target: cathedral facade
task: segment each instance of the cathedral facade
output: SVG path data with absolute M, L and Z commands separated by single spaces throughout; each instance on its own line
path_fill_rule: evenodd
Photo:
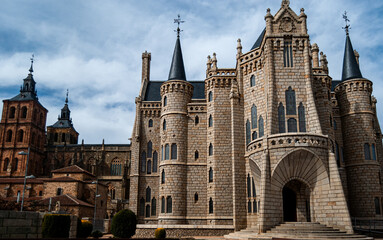
M 250 228 L 263 232 L 285 221 L 317 222 L 352 233 L 351 218 L 377 219 L 382 218 L 382 188 L 381 184 L 382 136 L 376 114 L 376 100 L 372 95 L 372 82 L 362 76 L 359 66 L 359 55 L 353 49 L 347 28 L 342 80 L 334 80 L 330 77 L 326 55 L 319 51 L 317 44 L 311 44 L 307 29 L 307 17 L 302 8 L 298 16 L 289 6 L 289 1 L 283 0 L 279 11 L 273 16 L 268 8 L 265 18 L 266 27 L 249 51 L 243 52 L 240 39 L 237 46 L 236 65 L 232 68 L 218 68 L 216 53 L 208 57 L 205 81 L 188 81 L 185 74 L 179 34 L 177 38 L 168 79 L 164 81 L 150 81 L 151 53 L 142 53 L 142 79 L 140 91 L 136 101 L 136 114 L 134 128 L 132 132 L 129 207 L 136 212 L 140 223 L 166 225 L 188 225 L 233 226 L 234 230 Z

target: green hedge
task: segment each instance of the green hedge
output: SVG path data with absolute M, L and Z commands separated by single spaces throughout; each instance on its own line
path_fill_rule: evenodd
M 70 215 L 64 214 L 46 214 L 43 219 L 42 226 L 42 232 L 43 238 L 68 238 L 69 236 L 70 224 Z
M 166 230 L 163 228 L 157 228 L 155 231 L 155 238 L 158 239 L 165 239 L 166 237 Z
M 91 222 L 86 220 L 82 220 L 78 219 L 77 230 L 77 237 L 80 238 L 86 238 L 90 236 L 93 228 L 93 226 Z
M 113 217 L 111 227 L 111 232 L 115 237 L 124 238 L 129 238 L 135 235 L 136 230 L 137 220 L 136 215 L 131 210 L 125 209 L 120 211 Z

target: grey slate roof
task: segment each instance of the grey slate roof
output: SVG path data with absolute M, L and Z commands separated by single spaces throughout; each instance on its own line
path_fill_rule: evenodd
M 258 38 L 254 44 L 251 49 L 252 50 L 256 48 L 260 47 L 261 44 L 265 34 L 266 30 L 266 28 L 264 28 L 264 29 L 261 34 L 260 34 Z
M 160 88 L 163 82 L 166 82 L 164 81 L 149 81 L 146 90 L 144 101 L 161 101 L 160 90 Z M 205 99 L 205 85 L 204 81 L 188 81 L 193 85 L 194 89 L 192 99 Z
M 351 42 L 349 35 L 347 33 L 346 39 L 344 56 L 343 65 L 342 77 L 342 81 L 348 80 L 349 79 L 362 78 L 362 75 L 355 57 L 354 51 Z
M 59 120 L 54 124 L 48 127 L 59 128 L 73 128 L 73 125 L 70 120 L 64 119 L 63 120 Z
M 334 91 L 336 86 L 343 81 L 339 80 L 332 80 L 331 92 L 332 91 Z
M 186 78 L 184 66 L 180 41 L 179 37 L 177 37 L 177 38 L 174 50 L 171 66 L 169 74 L 168 80 L 186 80 Z

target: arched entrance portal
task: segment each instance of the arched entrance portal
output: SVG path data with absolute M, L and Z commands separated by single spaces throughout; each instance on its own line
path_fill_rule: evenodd
M 302 222 L 311 222 L 310 213 L 310 188 L 306 184 L 301 181 L 297 180 L 291 180 L 284 186 L 282 190 L 283 206 L 283 220 L 286 222 L 293 222 L 297 221 Z

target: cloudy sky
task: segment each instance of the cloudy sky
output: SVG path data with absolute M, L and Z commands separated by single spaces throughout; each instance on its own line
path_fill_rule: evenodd
M 85 143 L 101 143 L 104 137 L 106 143 L 129 143 L 135 114 L 135 99 L 139 91 L 141 78 L 141 54 L 146 50 L 152 54 L 151 73 L 151 80 L 162 80 L 167 79 L 176 36 L 173 20 L 179 13 L 185 22 L 181 27 L 184 30 L 181 37 L 187 80 L 204 80 L 207 55 L 217 52 L 218 67 L 235 67 L 236 40 L 241 37 L 244 52 L 250 49 L 265 25 L 264 16 L 268 7 L 274 15 L 280 7 L 281 0 L 243 0 L 239 1 L 201 0 L 186 1 L 144 0 L 68 0 L 62 1 L 40 0 L 1 0 L 0 23 L 0 99 L 7 99 L 17 95 L 22 81 L 27 75 L 30 64 L 29 59 L 33 52 L 35 56 L 34 73 L 40 102 L 49 110 L 47 125 L 53 125 L 64 104 L 66 89 L 69 89 L 69 103 L 75 128 L 80 134 L 80 139 L 85 139 Z M 317 43 L 321 49 L 328 57 L 330 74 L 334 79 L 340 79 L 342 66 L 345 36 L 342 14 L 346 9 L 351 22 L 350 34 L 354 48 L 359 51 L 362 75 L 374 82 L 374 94 L 378 100 L 379 119 L 383 119 L 383 57 L 383 1 L 369 0 L 309 0 L 291 0 L 291 7 L 297 14 L 303 6 L 308 17 L 308 28 L 312 43 Z

